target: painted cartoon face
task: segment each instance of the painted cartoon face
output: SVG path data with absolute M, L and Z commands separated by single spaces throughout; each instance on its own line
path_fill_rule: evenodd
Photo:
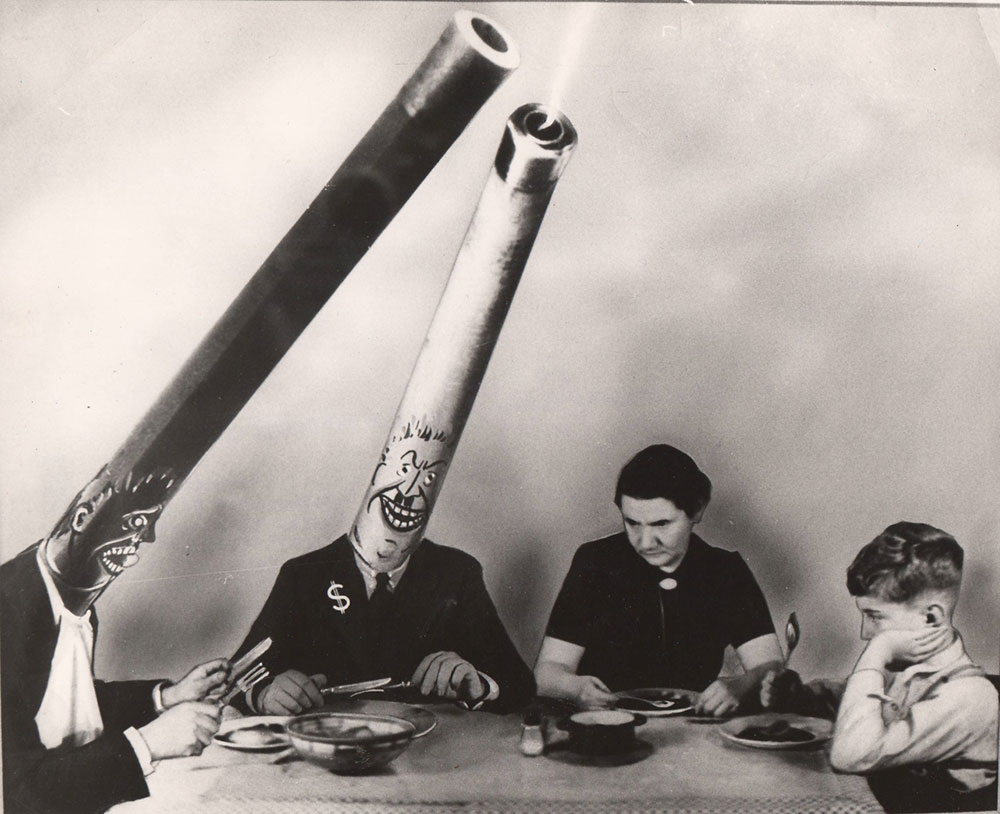
M 389 571 L 399 566 L 419 543 L 451 456 L 445 435 L 415 426 L 408 425 L 391 437 L 380 458 L 352 531 L 352 542 L 366 562 L 378 571 Z
M 162 476 L 151 475 L 133 482 L 130 476 L 120 487 L 99 479 L 91 482 L 77 498 L 46 542 L 46 556 L 62 583 L 75 589 L 91 590 L 100 588 L 138 561 L 139 545 L 155 541 L 155 524 L 163 508 L 167 492 L 174 481 Z
M 369 501 L 368 508 L 377 500 L 386 524 L 396 532 L 413 532 L 425 525 L 436 488 L 437 471 L 443 469 L 446 462 L 440 458 L 435 458 L 434 442 L 426 442 L 419 439 L 413 445 L 399 444 L 394 448 L 386 448 L 373 476 L 372 485 L 375 491 Z

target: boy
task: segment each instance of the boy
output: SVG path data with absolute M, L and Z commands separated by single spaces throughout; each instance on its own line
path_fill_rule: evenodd
M 862 615 L 861 637 L 868 644 L 841 690 L 830 754 L 831 765 L 839 771 L 868 774 L 870 787 L 887 811 L 950 811 L 997 810 L 997 691 L 967 654 L 951 619 L 959 596 L 964 551 L 951 535 L 926 524 L 902 522 L 890 526 L 860 551 L 847 571 L 847 585 Z M 762 684 L 761 699 L 765 706 L 814 713 L 825 704 L 834 703 L 839 689 L 830 681 L 803 686 L 795 674 L 789 672 L 767 676 Z

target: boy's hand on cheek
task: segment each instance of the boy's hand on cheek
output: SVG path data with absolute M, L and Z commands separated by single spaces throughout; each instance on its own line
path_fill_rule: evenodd
M 883 668 L 893 662 L 916 663 L 922 662 L 944 649 L 950 644 L 953 638 L 953 630 L 945 625 L 907 630 L 886 630 L 878 634 L 872 639 L 858 663 L 858 668 L 869 667 Z

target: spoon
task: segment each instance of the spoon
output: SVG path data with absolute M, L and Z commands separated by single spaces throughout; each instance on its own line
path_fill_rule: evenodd
M 618 701 L 627 701 L 638 706 L 643 709 L 650 710 L 669 709 L 686 704 L 686 700 L 681 698 L 671 699 L 649 699 L 631 695 L 624 694 L 618 696 Z
M 800 640 L 800 629 L 796 614 L 793 611 L 788 618 L 785 628 L 786 653 L 785 662 L 786 668 L 790 660 L 792 653 Z

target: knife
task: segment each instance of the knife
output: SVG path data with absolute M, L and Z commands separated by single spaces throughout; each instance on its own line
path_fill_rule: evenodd
M 321 694 L 325 696 L 332 695 L 340 695 L 344 694 L 348 695 L 369 690 L 380 689 L 392 683 L 392 677 L 385 677 L 366 681 L 325 687 L 321 689 Z

